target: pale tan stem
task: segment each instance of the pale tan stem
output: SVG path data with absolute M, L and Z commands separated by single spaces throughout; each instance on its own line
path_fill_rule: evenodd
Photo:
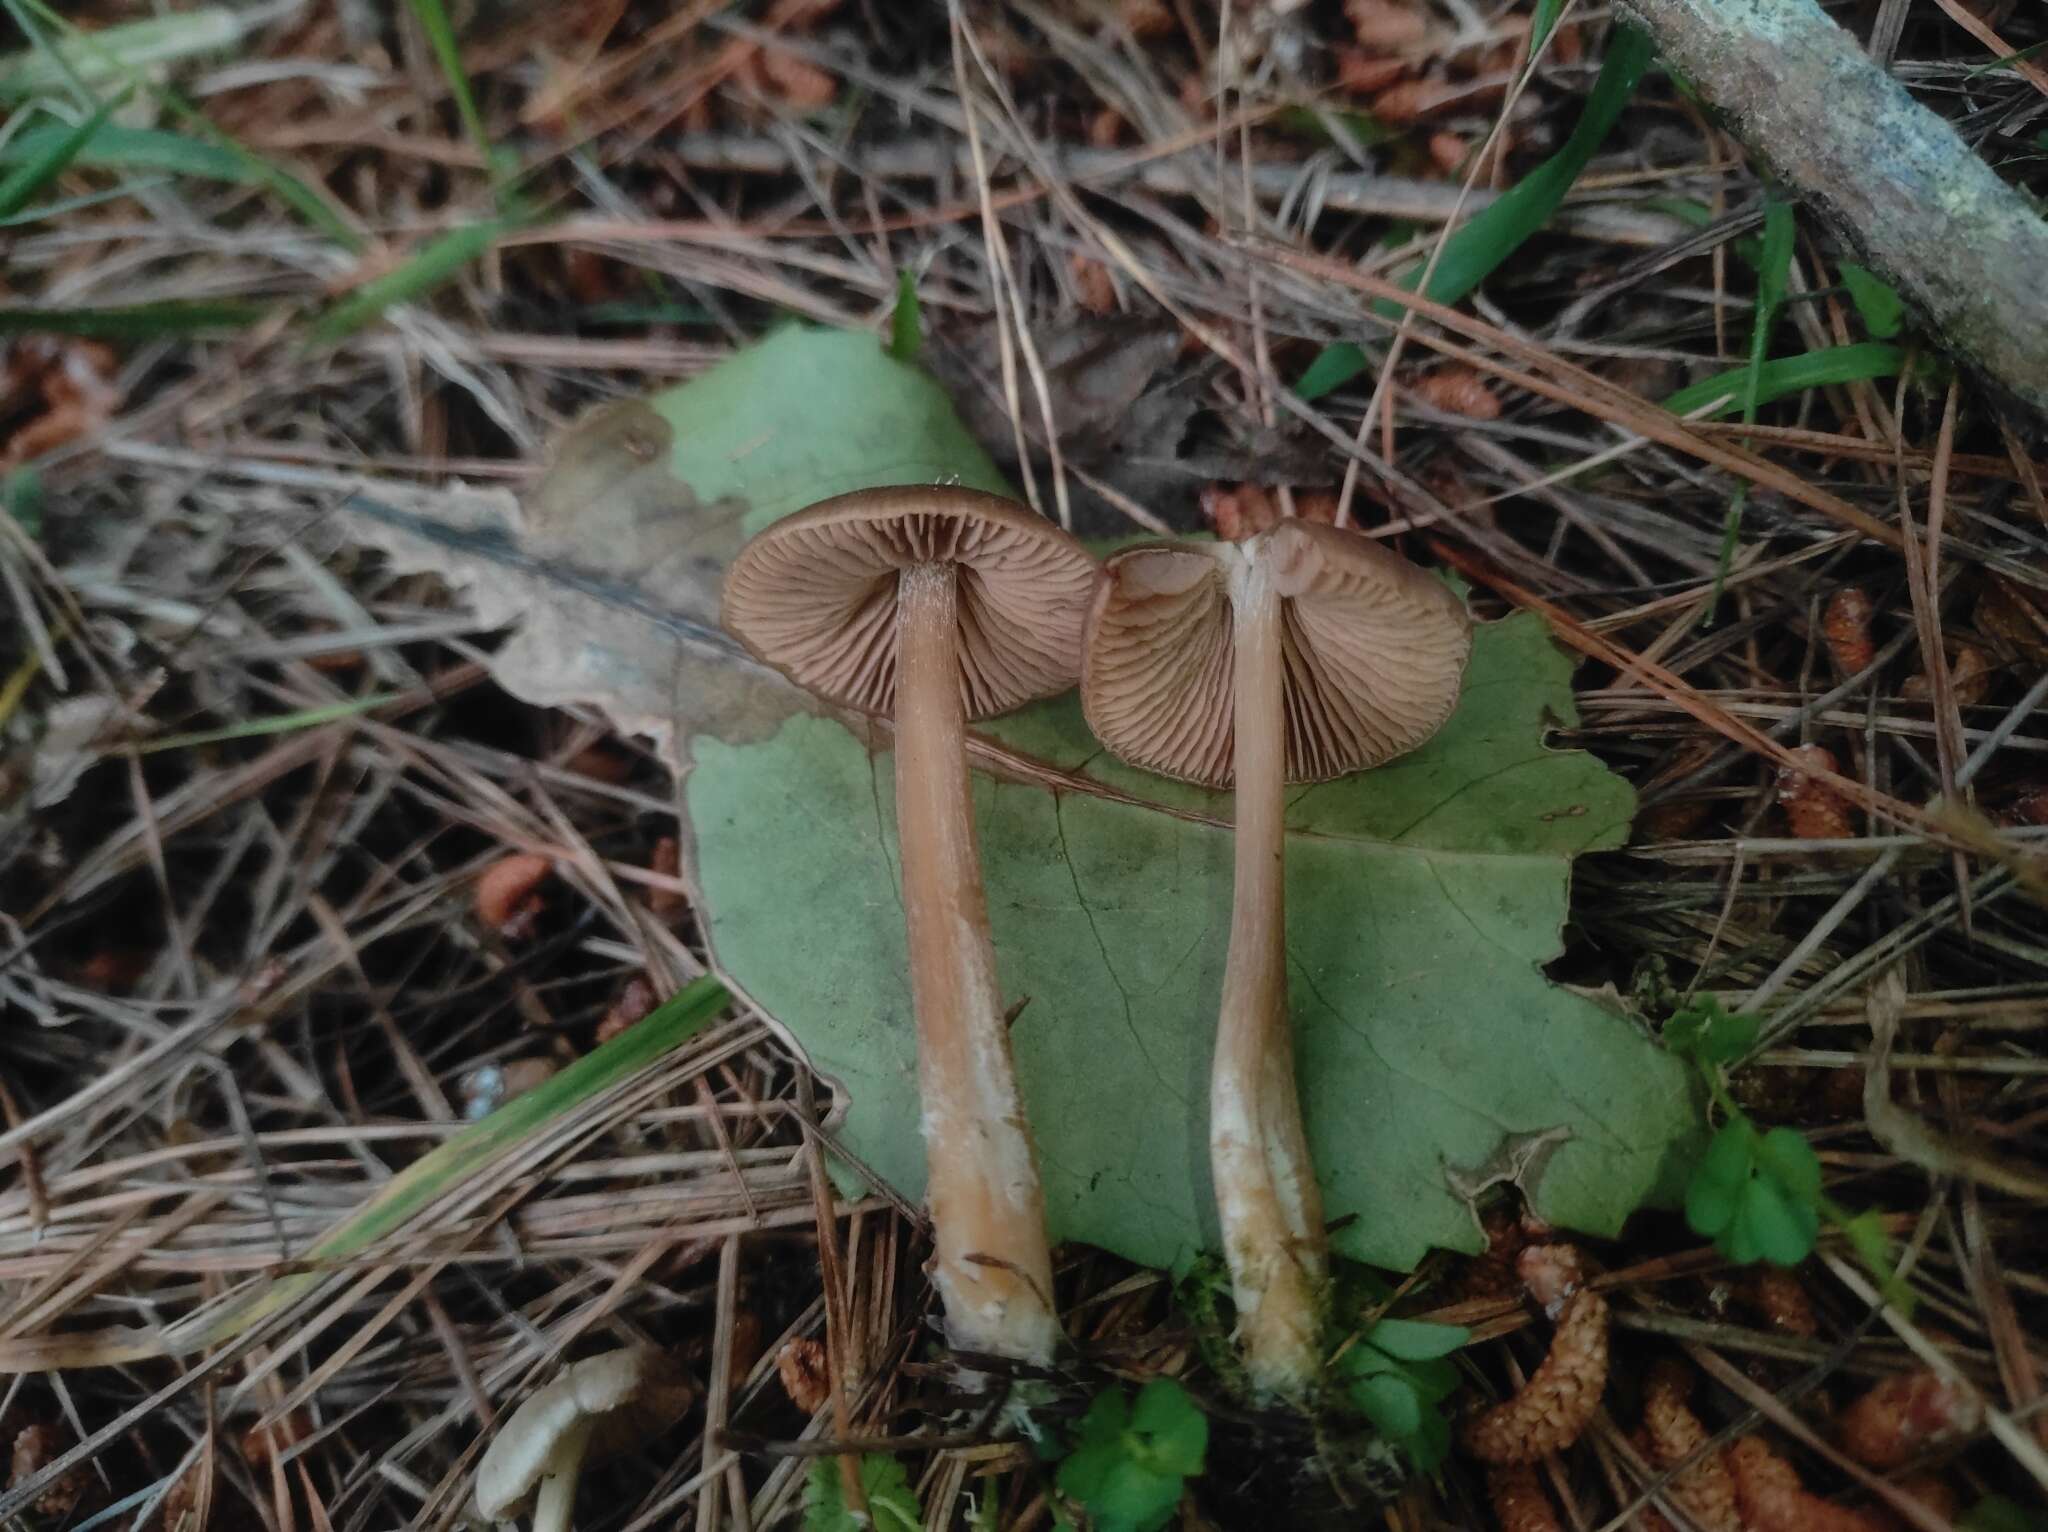
M 1047 1364 L 1054 1356 L 1061 1330 L 1050 1306 L 1052 1281 L 1040 1182 L 1015 1076 L 996 973 L 981 876 L 965 749 L 965 720 L 957 649 L 957 570 L 948 563 L 906 569 L 897 595 L 896 802 L 928 1168 L 928 1198 L 936 1245 L 932 1276 L 944 1305 L 948 1340 L 954 1347 Z
M 1261 1392 L 1299 1398 L 1319 1372 L 1328 1260 L 1320 1196 L 1301 1120 L 1287 1007 L 1284 938 L 1285 725 L 1282 603 L 1257 550 L 1235 571 L 1234 771 L 1235 775 L 1235 883 L 1232 927 L 1219 1016 L 1211 1088 L 1212 1169 L 1238 1317 L 1238 1336 L 1252 1383 Z

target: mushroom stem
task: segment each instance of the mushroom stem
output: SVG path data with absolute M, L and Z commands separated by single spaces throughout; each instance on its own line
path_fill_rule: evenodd
M 1052 1280 L 1040 1182 L 1015 1076 L 994 964 L 965 753 L 965 711 L 958 653 L 958 573 L 952 564 L 919 564 L 902 571 L 898 593 L 896 703 L 896 807 L 927 1156 L 928 1196 L 936 1246 L 932 1276 L 945 1308 L 947 1337 L 953 1347 L 1044 1364 L 1052 1361 L 1061 1331 L 1050 1305 Z
M 1319 1373 L 1328 1261 L 1320 1197 L 1301 1120 L 1287 1007 L 1284 935 L 1284 837 L 1286 738 L 1282 601 L 1255 544 L 1234 571 L 1234 681 L 1235 877 L 1233 915 L 1211 1080 L 1211 1159 L 1222 1228 L 1238 1316 L 1238 1336 L 1252 1384 L 1261 1392 L 1298 1398 Z
M 571 1532 L 574 1506 L 581 1472 L 592 1429 L 587 1419 L 565 1435 L 550 1455 L 549 1465 L 539 1483 L 535 1497 L 533 1532 Z

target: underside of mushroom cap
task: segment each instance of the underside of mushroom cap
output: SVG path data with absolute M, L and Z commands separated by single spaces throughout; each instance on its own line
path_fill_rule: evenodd
M 1070 687 L 1077 678 L 1082 630 L 1097 579 L 1096 565 L 1077 540 L 1021 505 L 997 496 L 952 486 L 909 486 L 865 490 L 828 500 L 773 524 L 747 544 L 726 576 L 723 623 L 751 652 L 814 694 L 843 706 L 883 715 L 895 706 L 897 593 L 901 574 L 922 565 L 956 565 L 958 572 L 959 665 L 967 717 L 989 717 Z
M 1148 770 L 1212 787 L 1229 787 L 1233 777 L 1234 606 L 1256 565 L 1280 597 L 1285 669 L 1286 775 L 1290 782 L 1316 782 L 1368 768 L 1416 748 L 1438 730 L 1454 710 L 1471 645 L 1471 622 L 1461 597 L 1433 576 L 1361 533 L 1290 519 L 1243 543 L 1144 543 L 1110 556 L 1089 622 L 1082 683 L 1084 709 L 1094 734 L 1119 758 Z

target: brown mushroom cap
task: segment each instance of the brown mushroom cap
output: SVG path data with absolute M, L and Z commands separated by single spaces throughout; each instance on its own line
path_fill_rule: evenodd
M 906 486 L 863 490 L 829 499 L 770 525 L 744 548 L 726 577 L 723 625 L 755 655 L 822 699 L 870 713 L 888 714 L 894 707 L 897 579 L 905 569 L 936 562 L 958 565 L 959 663 L 967 717 L 989 717 L 1072 686 L 1077 676 L 1082 632 L 1097 576 L 1096 565 L 1078 541 L 1023 506 L 997 496 L 954 486 Z
M 1471 622 L 1460 597 L 1433 576 L 1358 532 L 1288 519 L 1243 544 L 1183 542 L 1139 545 L 1110 556 L 1090 620 L 1082 686 L 1084 712 L 1097 737 L 1119 758 L 1148 770 L 1212 787 L 1228 787 L 1233 780 L 1234 591 L 1254 560 L 1263 563 L 1281 599 L 1286 689 L 1286 778 L 1292 782 L 1318 782 L 1377 765 L 1416 747 L 1443 725 L 1455 707 L 1471 643 Z
M 668 1430 L 689 1409 L 696 1389 L 664 1353 L 643 1345 L 600 1354 L 573 1364 L 551 1383 L 531 1395 L 500 1427 L 478 1467 L 474 1500 L 481 1515 L 493 1521 L 510 1517 L 532 1495 L 551 1468 L 553 1454 L 571 1432 L 586 1425 L 590 1433 L 582 1460 L 594 1462 L 635 1450 Z

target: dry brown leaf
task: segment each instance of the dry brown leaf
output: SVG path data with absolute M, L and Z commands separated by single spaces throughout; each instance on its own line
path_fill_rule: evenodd
M 783 1347 L 777 1362 L 779 1378 L 792 1403 L 806 1415 L 815 1415 L 828 1402 L 830 1385 L 826 1351 L 822 1342 L 808 1337 L 795 1337 Z
M 644 974 L 636 974 L 626 984 L 598 1024 L 594 1036 L 595 1043 L 601 1045 L 622 1034 L 649 1014 L 658 1003 L 658 995 L 653 985 Z
M 1439 410 L 1485 421 L 1497 419 L 1501 413 L 1501 403 L 1477 372 L 1461 366 L 1448 366 L 1416 378 L 1411 385 L 1413 391 L 1423 402 Z
M 1204 487 L 1199 498 L 1203 511 L 1219 538 L 1228 541 L 1240 541 L 1268 530 L 1280 520 L 1280 509 L 1273 496 L 1262 486 L 1251 484 L 1226 485 L 1212 484 Z
M 1345 0 L 1344 10 L 1359 45 L 1371 52 L 1390 52 L 1415 49 L 1427 40 L 1431 30 L 1429 18 L 1419 5 L 1402 3 L 1398 0 Z
M 1795 1271 L 1759 1265 L 1746 1272 L 1737 1292 L 1741 1299 L 1761 1317 L 1769 1327 L 1780 1333 L 1809 1338 L 1818 1334 L 1818 1324 L 1810 1297 Z M 1835 1073 L 1847 1074 L 1855 1095 L 1849 1110 L 1860 1109 L 1861 1073 L 1855 1069 Z
M 838 81 L 831 73 L 786 49 L 763 47 L 753 58 L 755 77 L 761 94 L 801 112 L 818 110 L 831 104 L 838 95 Z
M 1076 251 L 1069 257 L 1069 270 L 1075 284 L 1078 302 L 1085 311 L 1098 315 L 1107 315 L 1117 308 L 1116 290 L 1109 270 L 1103 263 Z
M 1370 53 L 1358 47 L 1341 46 L 1333 50 L 1336 88 L 1347 94 L 1370 97 L 1386 90 L 1409 75 L 1413 67 L 1404 59 Z
M 1942 1378 L 1930 1371 L 1920 1370 L 1882 1380 L 1842 1411 L 1836 1427 L 1841 1450 L 1864 1465 L 1881 1470 L 1895 1469 L 1928 1447 L 1974 1432 L 1982 1418 L 1981 1404 L 1975 1394 L 1960 1383 Z
M 1990 658 L 1984 650 L 1974 645 L 1957 643 L 1949 657 L 1951 687 L 1956 705 L 1964 707 L 1971 706 L 1982 700 L 1993 680 L 1993 670 Z M 1911 676 L 1900 686 L 1901 700 L 1925 702 L 1931 699 L 1933 689 L 1929 677 L 1923 672 Z
M 531 919 L 544 907 L 537 891 L 552 871 L 551 859 L 534 853 L 517 853 L 497 860 L 480 875 L 474 890 L 474 907 L 481 923 L 515 941 L 529 932 Z

